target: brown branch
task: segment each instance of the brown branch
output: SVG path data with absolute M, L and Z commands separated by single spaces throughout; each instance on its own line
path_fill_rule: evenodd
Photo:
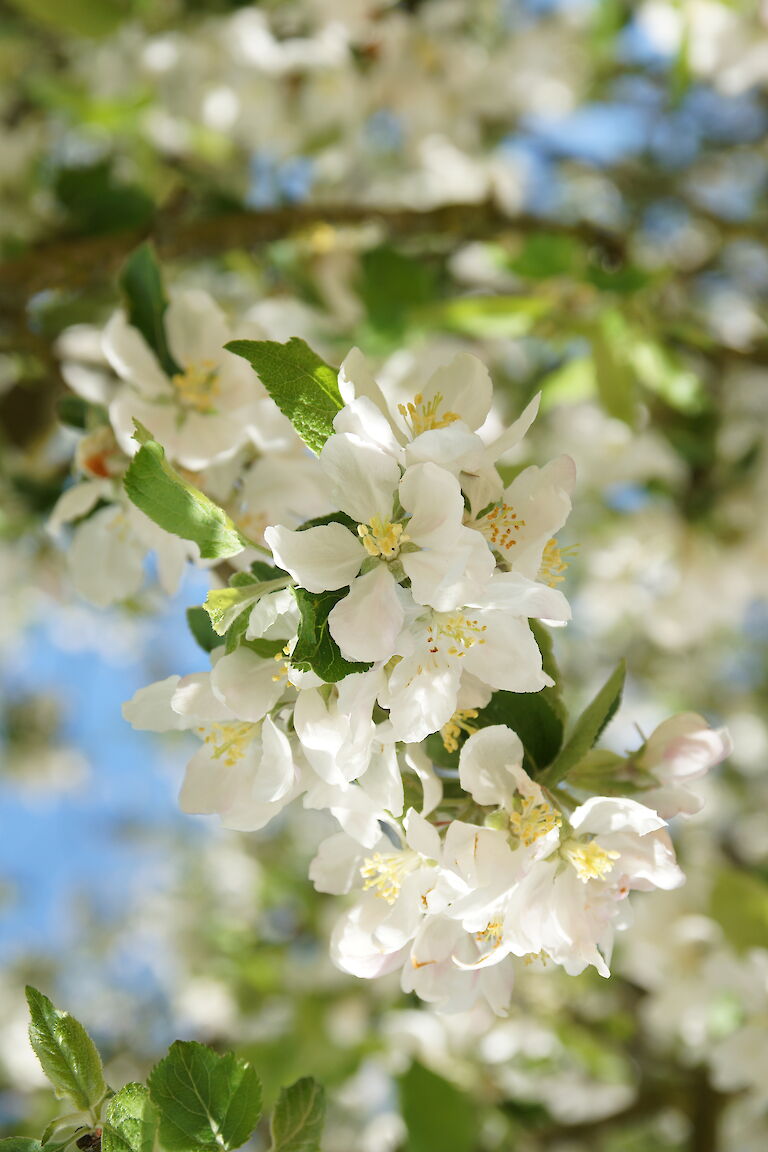
M 426 210 L 385 208 L 339 204 L 281 207 L 265 211 L 239 211 L 217 216 L 176 220 L 174 212 L 160 213 L 150 229 L 117 232 L 104 235 L 55 239 L 34 245 L 22 255 L 0 266 L 0 298 L 15 312 L 22 310 L 31 296 L 44 289 L 58 288 L 79 289 L 102 283 L 113 275 L 131 250 L 144 239 L 153 239 L 162 260 L 172 260 L 213 255 L 235 248 L 250 249 L 324 225 L 338 227 L 376 224 L 389 237 L 400 239 L 443 236 L 457 243 L 507 233 L 544 232 L 572 236 L 598 249 L 607 261 L 618 264 L 625 256 L 623 236 L 589 223 L 546 220 L 530 215 L 509 216 L 491 201 L 478 204 L 453 204 Z

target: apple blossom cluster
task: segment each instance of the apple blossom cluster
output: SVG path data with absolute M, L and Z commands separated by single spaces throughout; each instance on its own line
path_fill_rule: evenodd
M 340 969 L 366 979 L 399 970 L 402 987 L 447 1012 L 483 1001 L 504 1014 L 517 960 L 555 963 L 574 975 L 590 965 L 607 977 L 614 933 L 629 923 L 629 891 L 673 888 L 683 882 L 665 821 L 698 805 L 689 783 L 728 755 L 729 737 L 692 713 L 672 718 L 628 756 L 593 748 L 620 701 L 624 670 L 618 669 L 565 735 L 566 719 L 549 631 L 571 617 L 562 584 L 568 555 L 556 540 L 570 512 L 576 469 L 568 456 L 500 475 L 498 461 L 520 445 L 537 413 L 537 398 L 505 429 L 491 417 L 493 386 L 483 363 L 463 351 L 414 384 L 412 377 L 375 372 L 356 348 L 336 372 L 301 340 L 231 339 L 217 307 L 200 293 L 149 299 L 157 323 L 143 328 L 131 277 L 125 278 L 126 308 L 109 323 L 101 347 L 118 381 L 101 382 L 99 421 L 81 440 L 76 459 L 85 478 L 66 491 L 54 513 L 55 526 L 74 521 L 72 553 L 91 568 L 94 585 L 123 582 L 130 548 L 139 573 L 145 548 L 155 546 L 166 587 L 188 557 L 215 565 L 216 585 L 189 622 L 210 657 L 211 669 L 141 688 L 123 710 L 134 728 L 189 732 L 200 742 L 185 771 L 180 806 L 189 813 L 216 814 L 226 828 L 250 832 L 263 828 L 293 802 L 330 814 L 338 829 L 322 842 L 309 870 L 315 888 L 347 900 L 330 945 Z
M 330 511 L 331 505 L 314 461 L 246 364 L 223 347 L 234 334 L 220 308 L 206 292 L 188 289 L 171 293 L 163 319 L 166 338 L 165 357 L 154 350 L 122 309 L 113 314 L 103 331 L 83 325 L 67 330 L 59 344 L 63 376 L 88 413 L 73 456 L 78 480 L 65 490 L 54 508 L 47 527 L 55 537 L 72 528 L 66 554 L 70 576 L 79 594 L 101 608 L 134 597 L 145 583 L 147 554 L 155 553 L 158 582 L 166 596 L 176 593 L 187 562 L 200 562 L 200 551 L 194 542 L 162 530 L 127 497 L 122 480 L 137 446 L 132 436 L 136 419 L 145 423 L 161 441 L 169 459 L 209 494 L 225 504 L 238 521 L 258 542 L 265 526 L 278 518 L 289 524 Z M 236 330 L 239 335 L 266 335 L 263 318 L 256 308 Z

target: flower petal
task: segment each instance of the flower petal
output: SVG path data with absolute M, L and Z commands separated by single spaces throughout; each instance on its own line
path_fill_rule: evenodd
M 253 722 L 261 720 L 277 702 L 283 691 L 283 683 L 276 677 L 276 665 L 274 661 L 264 659 L 245 646 L 240 646 L 232 652 L 223 656 L 218 660 L 211 673 L 211 687 L 214 694 L 241 720 Z
M 336 433 L 327 440 L 320 455 L 320 463 L 332 486 L 332 497 L 338 507 L 360 524 L 369 524 L 375 517 L 385 522 L 391 519 L 395 494 L 400 478 L 400 467 L 391 455 L 353 435 Z
M 192 365 L 207 361 L 214 367 L 218 365 L 224 354 L 224 347 L 231 335 L 229 327 L 221 309 L 207 292 L 197 289 L 172 292 L 164 318 L 165 326 L 171 353 L 180 366 Z
M 102 338 L 102 347 L 105 357 L 118 376 L 134 385 L 146 399 L 165 397 L 171 393 L 170 382 L 138 330 L 130 324 L 123 312 L 115 312 L 107 324 Z
M 290 573 L 299 585 L 312 593 L 338 589 L 351 584 L 367 554 L 363 546 L 350 530 L 340 524 L 332 523 L 297 531 L 280 526 L 271 526 L 265 530 L 264 537 L 278 565 Z
M 348 595 L 331 609 L 328 619 L 330 633 L 347 659 L 355 661 L 387 661 L 395 652 L 404 616 L 403 609 L 398 596 L 398 586 L 385 564 L 380 564 L 367 574 L 354 580 Z
M 135 729 L 158 732 L 183 729 L 187 726 L 182 718 L 172 707 L 171 701 L 178 687 L 181 678 L 177 675 L 172 675 L 163 680 L 155 682 L 139 689 L 130 700 L 123 704 L 122 715 Z
M 512 769 L 521 769 L 524 753 L 522 742 L 515 732 L 503 725 L 492 725 L 471 734 L 462 747 L 459 759 L 459 777 L 462 788 L 471 794 L 474 800 L 481 805 L 503 806 L 511 800 L 516 790 L 516 778 Z

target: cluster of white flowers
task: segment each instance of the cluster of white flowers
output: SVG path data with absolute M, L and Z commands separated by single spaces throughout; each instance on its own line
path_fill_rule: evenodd
M 188 766 L 180 798 L 185 812 L 218 814 L 226 828 L 260 830 L 292 800 L 329 812 L 342 828 L 321 844 L 309 874 L 319 891 L 354 895 L 332 938 L 332 956 L 342 970 L 364 978 L 401 970 L 402 987 L 445 1011 L 463 1010 L 482 1000 L 502 1014 L 509 1000 L 515 957 L 556 963 L 572 974 L 592 965 L 607 977 L 614 931 L 629 922 L 628 891 L 674 888 L 682 882 L 665 819 L 697 809 L 688 782 L 721 760 L 729 750 L 728 736 L 691 713 L 666 722 L 630 758 L 611 757 L 610 795 L 595 795 L 586 775 L 553 779 L 532 764 L 521 739 L 490 705 L 514 694 L 556 691 L 529 621 L 565 624 L 571 612 L 559 585 L 566 565 L 555 539 L 570 511 L 575 469 L 568 456 L 522 470 L 506 487 L 495 464 L 522 440 L 536 415 L 536 400 L 499 436 L 490 417 L 493 385 L 482 363 L 463 352 L 435 371 L 416 392 L 404 379 L 377 379 L 359 350 L 351 351 L 338 373 L 341 408 L 319 454 L 316 488 L 334 511 L 318 517 L 297 491 L 291 514 L 262 532 L 277 568 L 258 561 L 235 587 L 217 621 L 228 642 L 213 649 L 211 671 L 167 679 L 140 690 L 125 707 L 125 716 L 137 729 L 193 731 L 202 743 Z M 186 367 L 199 436 L 169 420 L 169 449 L 180 462 L 207 464 L 205 418 L 225 424 L 220 409 L 197 403 L 201 388 L 226 393 L 214 367 L 202 383 L 197 362 Z M 185 418 L 186 387 L 151 376 L 148 369 L 139 390 L 122 392 L 109 408 L 118 438 L 126 416 L 172 402 Z M 139 359 L 133 334 L 118 323 L 111 326 L 129 350 L 113 361 L 123 377 L 134 378 Z M 232 423 L 249 436 L 247 417 L 238 415 L 216 443 L 216 458 L 238 451 Z M 457 767 L 434 767 L 434 739 Z
M 314 460 L 308 457 L 287 419 L 280 414 L 246 363 L 223 348 L 234 335 L 265 335 L 262 314 L 247 316 L 234 333 L 214 299 L 201 290 L 187 289 L 172 293 L 164 319 L 170 353 L 179 370 L 169 374 L 123 311 L 115 312 L 103 332 L 85 325 L 69 328 L 58 342 L 63 374 L 69 387 L 89 405 L 89 412 L 102 414 L 77 442 L 73 467 L 81 478 L 63 492 L 50 517 L 49 530 L 58 536 L 67 525 L 73 528 L 67 551 L 68 568 L 75 588 L 89 602 L 104 607 L 136 596 L 145 582 L 147 553 L 155 552 L 159 585 L 168 596 L 176 593 L 187 561 L 200 559 L 195 544 L 163 531 L 128 500 L 122 486 L 123 477 L 137 446 L 132 437 L 135 419 L 147 425 L 161 442 L 169 459 L 210 495 L 227 505 L 235 520 L 258 542 L 266 526 L 279 516 L 291 523 L 330 511 L 331 505 Z

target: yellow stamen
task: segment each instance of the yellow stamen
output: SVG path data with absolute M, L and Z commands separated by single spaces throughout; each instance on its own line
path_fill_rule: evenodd
M 475 933 L 475 937 L 478 943 L 490 943 L 492 949 L 497 948 L 501 943 L 503 932 L 503 923 L 499 920 L 491 920 L 481 932 Z
M 231 767 L 242 759 L 246 752 L 249 744 L 258 730 L 259 725 L 255 723 L 244 722 L 240 723 L 223 723 L 215 722 L 197 728 L 198 734 L 202 736 L 205 744 L 212 748 L 214 759 L 222 758 L 225 765 Z
M 398 404 L 398 409 L 410 430 L 414 438 L 426 431 L 443 428 L 460 419 L 459 414 L 448 411 L 441 415 L 439 411 L 445 397 L 437 391 L 426 404 L 422 393 L 416 394 L 411 402 L 404 404 Z
M 275 654 L 273 658 L 280 666 L 277 671 L 272 677 L 273 682 L 277 683 L 288 676 L 289 668 L 289 661 L 284 658 L 290 656 L 290 645 L 285 645 L 281 651 Z
M 455 711 L 451 718 L 440 730 L 443 745 L 448 752 L 457 752 L 459 738 L 462 731 L 469 735 L 477 731 L 477 727 L 469 723 L 469 720 L 477 718 L 478 714 L 477 709 L 463 709 Z
M 546 967 L 549 956 L 543 949 L 539 953 L 531 953 L 525 954 L 522 958 L 526 966 L 529 966 L 537 961 Z
M 409 540 L 402 524 L 382 520 L 377 517 L 373 517 L 369 525 L 363 524 L 358 524 L 357 531 L 368 554 L 374 557 L 381 557 L 387 560 L 393 559 L 398 555 L 401 545 Z
M 526 521 L 522 518 L 518 517 L 513 506 L 501 502 L 493 508 L 479 522 L 480 529 L 489 540 L 493 547 L 508 550 L 517 544 L 516 533 L 526 526 Z
M 201 413 L 213 412 L 213 401 L 220 391 L 220 385 L 217 366 L 213 361 L 205 360 L 195 363 L 188 364 L 182 372 L 173 376 L 172 381 L 181 405 Z
M 427 652 L 428 650 L 427 666 L 437 667 L 436 657 L 443 651 L 446 656 L 462 657 L 476 644 L 482 644 L 486 642 L 483 635 L 487 630 L 487 625 L 480 625 L 477 618 L 471 618 L 462 614 L 435 613 L 426 626 Z M 424 672 L 424 665 L 418 665 L 417 674 Z
M 363 886 L 364 890 L 375 889 L 375 895 L 383 899 L 392 906 L 398 898 L 404 877 L 418 865 L 419 858 L 415 852 L 401 851 L 383 854 L 378 852 L 365 859 L 359 873 L 365 882 Z
M 566 572 L 569 566 L 569 557 L 573 556 L 577 550 L 577 546 L 573 545 L 562 548 L 558 547 L 555 538 L 551 538 L 547 543 L 544 549 L 541 562 L 537 576 L 538 580 L 554 588 L 564 580 Z
M 615 861 L 619 859 L 620 853 L 602 848 L 595 840 L 585 843 L 580 843 L 576 841 L 571 841 L 564 846 L 563 851 L 566 858 L 573 866 L 579 879 L 585 883 L 592 879 L 602 879 L 613 870 Z
M 520 808 L 509 812 L 509 824 L 511 832 L 520 840 L 523 845 L 529 846 L 542 837 L 548 834 L 552 829 L 562 827 L 562 815 L 542 798 L 538 800 L 533 794 L 521 797 Z

